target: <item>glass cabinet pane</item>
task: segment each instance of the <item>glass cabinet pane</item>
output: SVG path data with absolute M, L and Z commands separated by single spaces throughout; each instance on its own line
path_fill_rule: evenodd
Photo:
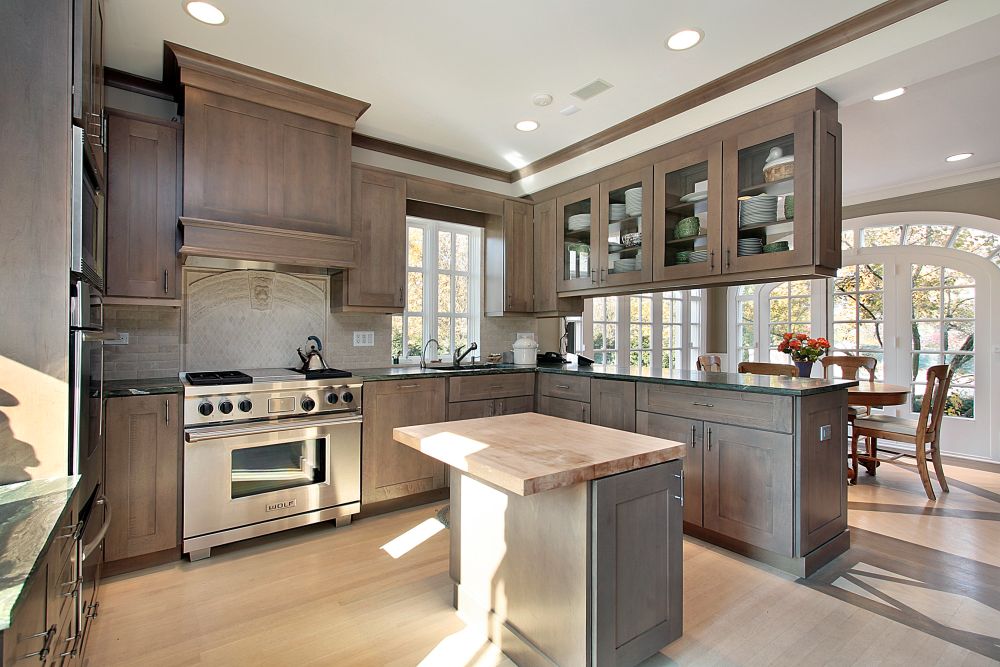
M 644 196 L 651 196 L 651 193 L 644 193 L 643 184 L 641 180 L 609 191 L 604 204 L 608 207 L 607 216 L 607 255 L 602 265 L 606 267 L 608 276 L 641 272 L 643 261 L 643 245 L 645 239 L 643 221 L 643 204 Z
M 665 267 L 681 265 L 707 263 L 709 259 L 709 237 L 710 233 L 709 210 L 709 188 L 718 186 L 709 182 L 709 163 L 707 160 L 664 174 L 664 254 L 663 263 Z
M 737 208 L 738 228 L 736 253 L 738 257 L 787 252 L 795 248 L 795 198 L 794 194 L 795 152 L 795 134 L 789 134 L 738 150 L 738 203 Z
M 594 267 L 592 260 L 592 242 L 597 240 L 592 236 L 597 223 L 596 216 L 592 216 L 592 203 L 590 197 L 564 205 L 562 212 L 563 235 L 564 245 L 563 279 L 569 281 L 583 279 L 590 279 L 591 272 Z

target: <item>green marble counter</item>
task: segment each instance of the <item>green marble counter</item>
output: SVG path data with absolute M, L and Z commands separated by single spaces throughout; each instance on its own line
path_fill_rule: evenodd
M 74 496 L 80 476 L 71 476 L 27 481 L 0 486 L 0 631 L 7 629 L 10 625 L 27 581 L 43 561 L 43 556 L 54 538 L 58 521 Z
M 172 394 L 183 392 L 182 380 L 176 377 L 131 379 L 119 380 L 105 380 L 104 385 L 104 398 L 140 395 Z
M 758 375 L 730 373 L 712 373 L 693 371 L 663 371 L 664 375 L 660 377 L 652 377 L 595 370 L 591 367 L 579 367 L 575 365 L 541 366 L 536 368 L 503 365 L 493 368 L 475 368 L 458 371 L 443 371 L 424 369 L 414 366 L 402 366 L 353 370 L 354 376 L 362 378 L 365 382 L 399 379 L 446 377 L 461 375 L 486 375 L 502 373 L 536 372 L 573 375 L 616 380 L 636 381 L 711 389 L 798 396 L 802 396 L 842 390 L 858 385 L 857 381 Z

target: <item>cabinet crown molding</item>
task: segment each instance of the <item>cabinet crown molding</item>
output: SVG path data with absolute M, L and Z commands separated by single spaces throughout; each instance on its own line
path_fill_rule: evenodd
M 301 115 L 353 128 L 357 120 L 371 105 L 366 102 L 284 77 L 171 42 L 164 41 L 164 83 L 176 91 L 179 100 L 183 100 L 183 87 L 189 86 L 244 99 Z

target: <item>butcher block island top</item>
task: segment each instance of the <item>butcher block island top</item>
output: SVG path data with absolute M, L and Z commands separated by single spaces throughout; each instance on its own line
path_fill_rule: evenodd
M 634 470 L 681 458 L 685 455 L 686 445 L 682 443 L 534 413 L 517 414 L 395 428 L 393 432 L 395 440 L 490 484 L 520 496 L 526 496 Z

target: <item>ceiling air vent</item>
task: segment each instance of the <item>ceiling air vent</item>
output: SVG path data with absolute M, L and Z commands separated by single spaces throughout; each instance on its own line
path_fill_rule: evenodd
M 575 97 L 582 100 L 588 100 L 608 90 L 613 87 L 611 84 L 601 79 L 598 79 L 571 93 Z

